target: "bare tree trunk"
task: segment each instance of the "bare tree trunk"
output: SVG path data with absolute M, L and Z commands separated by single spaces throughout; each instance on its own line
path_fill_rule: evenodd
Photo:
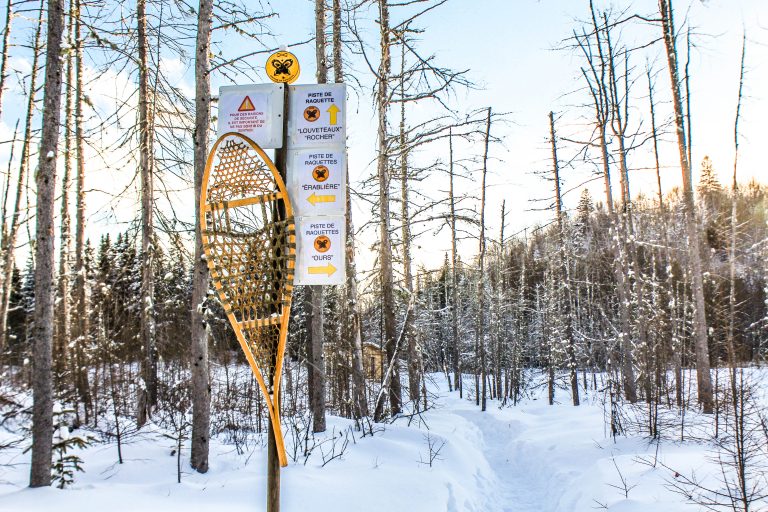
M 487 163 L 488 157 L 491 121 L 491 108 L 489 107 L 487 111 L 487 116 L 483 159 L 481 189 L 480 222 L 479 254 L 478 258 L 479 266 L 478 289 L 478 316 L 476 346 L 479 353 L 480 375 L 481 383 L 480 390 L 476 390 L 480 395 L 480 406 L 482 411 L 486 411 L 487 391 L 485 335 L 484 327 L 485 291 L 485 255 L 486 251 L 485 232 L 485 212 L 486 190 Z
M 84 405 L 86 423 L 91 409 L 91 397 L 85 351 L 90 329 L 88 295 L 86 286 L 85 235 L 85 168 L 83 114 L 84 93 L 83 74 L 83 43 L 81 35 L 80 0 L 75 0 L 77 12 L 75 19 L 75 60 L 76 64 L 75 117 L 75 147 L 77 171 L 76 184 L 75 272 L 74 292 L 75 314 L 73 338 L 75 342 L 75 384 L 79 399 Z
M 53 425 L 52 416 L 53 406 L 51 368 L 54 309 L 54 220 L 56 169 L 61 101 L 62 69 L 61 48 L 64 20 L 64 0 L 48 0 L 46 67 L 43 118 L 39 160 L 36 177 L 37 191 L 36 222 L 35 269 L 34 345 L 32 454 L 30 476 L 30 487 L 50 486 L 51 480 Z
M 37 75 L 39 68 L 39 58 L 41 53 L 40 44 L 43 20 L 43 9 L 44 1 L 40 0 L 38 22 L 35 31 L 27 108 L 25 116 L 25 129 L 15 193 L 14 208 L 2 249 L 3 260 L 2 285 L 2 296 L 0 296 L 0 352 L 7 346 L 7 332 L 8 310 L 12 285 L 11 281 L 15 259 L 15 249 L 20 221 L 22 199 L 28 173 L 32 132 L 32 125 L 37 87 Z
M 679 80 L 672 5 L 671 0 L 659 0 L 659 4 L 673 98 L 678 146 L 683 183 L 683 202 L 685 210 L 689 252 L 692 268 L 692 287 L 695 303 L 694 335 L 697 370 L 698 398 L 703 407 L 703 411 L 708 414 L 713 412 L 713 393 L 711 380 L 706 313 L 705 308 L 704 289 L 699 238 L 690 165 L 686 145 L 684 121 Z
M 459 344 L 458 327 L 458 310 L 459 306 L 458 283 L 457 252 L 456 211 L 455 205 L 454 182 L 454 163 L 453 154 L 452 133 L 449 128 L 449 190 L 450 212 L 451 236 L 451 319 L 452 341 L 453 347 L 452 352 L 454 376 L 454 387 L 458 389 L 460 398 L 463 398 L 463 389 L 461 373 L 461 353 Z
M 381 59 L 378 73 L 376 102 L 378 114 L 378 145 L 377 168 L 379 191 L 380 241 L 380 282 L 382 289 L 382 304 L 384 324 L 384 345 L 389 364 L 393 365 L 388 392 L 390 403 L 390 411 L 393 416 L 402 412 L 402 395 L 398 361 L 396 357 L 396 326 L 390 226 L 389 189 L 390 185 L 389 154 L 387 143 L 387 113 L 389 106 L 388 82 L 390 78 L 391 65 L 390 46 L 389 7 L 386 0 L 378 0 L 379 14 Z M 376 420 L 383 420 L 383 412 L 378 405 L 374 415 Z
M 556 215 L 558 227 L 558 237 L 560 265 L 560 273 L 559 278 L 564 289 L 563 306 L 562 312 L 565 322 L 565 334 L 567 345 L 566 349 L 568 361 L 572 399 L 572 404 L 577 407 L 580 403 L 578 383 L 577 366 L 572 314 L 571 307 L 572 301 L 569 270 L 566 252 L 561 190 L 559 170 L 559 163 L 557 157 L 557 148 L 555 135 L 554 112 L 549 112 L 555 191 L 555 197 Z
M 670 255 L 670 241 L 667 227 L 666 210 L 662 191 L 661 170 L 658 146 L 658 136 L 656 122 L 653 84 L 649 67 L 647 72 L 651 123 L 651 129 L 654 151 L 656 180 L 657 178 L 657 194 L 662 222 L 661 223 L 663 243 L 664 247 L 662 251 L 664 260 L 664 267 L 669 269 Z M 682 355 L 675 345 L 674 326 L 669 332 L 669 351 L 672 355 L 674 369 L 676 392 L 676 403 L 679 408 L 682 404 Z M 661 289 L 665 296 L 664 304 L 672 304 L 672 323 L 675 318 L 675 307 L 676 296 L 673 288 L 672 272 L 668 271 L 666 276 L 667 286 Z
M 141 302 L 140 309 L 142 346 L 144 353 L 142 360 L 142 371 L 143 387 L 140 393 L 137 414 L 137 425 L 142 426 L 151 414 L 152 409 L 157 403 L 157 357 L 154 309 L 154 286 L 153 263 L 154 254 L 153 205 L 153 125 L 150 98 L 146 0 L 137 0 L 139 84 L 138 117 L 139 130 L 139 170 L 141 177 Z
M 362 343 L 362 329 L 360 317 L 357 305 L 357 281 L 355 259 L 355 245 L 354 228 L 352 217 L 351 191 L 349 185 L 345 188 L 346 214 L 346 239 L 345 243 L 346 257 L 346 271 L 345 298 L 344 302 L 345 310 L 342 334 L 346 340 L 345 345 L 351 351 L 351 362 L 353 414 L 358 419 L 369 415 L 363 366 Z M 341 38 L 341 9 L 340 0 L 333 0 L 333 59 L 334 81 L 338 83 L 343 83 L 342 43 Z
M 736 303 L 736 258 L 738 190 L 737 173 L 739 150 L 739 139 L 738 126 L 740 118 L 745 66 L 746 42 L 746 36 L 744 32 L 742 40 L 742 50 L 740 66 L 740 77 L 734 128 L 734 160 L 731 191 L 731 207 L 729 261 L 729 317 L 727 339 L 732 394 L 735 408 L 737 397 L 736 374 L 736 353 L 734 336 L 737 304 Z M 742 496 L 747 495 L 742 492 Z
M 207 266 L 203 258 L 202 242 L 199 222 L 195 222 L 195 255 L 193 267 L 192 299 L 191 304 L 191 355 L 192 359 L 191 376 L 192 405 L 193 409 L 190 465 L 200 473 L 206 473 L 209 467 L 210 413 L 211 391 L 209 369 L 208 330 L 205 325 L 204 306 L 208 284 Z M 195 103 L 194 162 L 194 189 L 195 219 L 199 218 L 199 201 L 208 151 L 211 104 L 210 81 L 210 51 L 213 9 L 213 0 L 200 0 L 196 41 L 195 80 L 196 92 Z
M 607 75 L 609 67 L 604 51 L 601 32 L 608 29 L 607 25 L 603 28 L 598 24 L 593 2 L 590 0 L 591 17 L 596 41 L 597 56 L 586 50 L 584 50 L 593 76 L 592 81 L 584 70 L 584 75 L 590 85 L 590 91 L 593 96 L 595 107 L 606 197 L 606 206 L 611 218 L 613 229 L 617 232 L 610 238 L 614 239 L 616 253 L 613 266 L 617 286 L 618 306 L 620 318 L 619 344 L 620 368 L 625 396 L 633 404 L 637 399 L 630 328 L 630 309 L 625 270 L 625 253 L 623 240 L 627 237 L 623 234 L 622 224 L 613 201 L 611 188 L 609 156 L 607 138 L 607 126 L 610 113 L 611 97 Z M 622 183 L 622 197 L 625 197 L 625 189 Z M 594 58 L 599 58 L 599 63 L 595 65 Z
M 628 53 L 623 51 L 624 63 L 624 76 L 619 77 L 615 60 L 615 54 L 610 34 L 608 18 L 604 15 L 605 30 L 608 53 L 609 87 L 611 102 L 611 127 L 619 146 L 618 150 L 621 188 L 622 194 L 621 209 L 619 213 L 621 239 L 619 242 L 625 256 L 632 259 L 622 262 L 627 268 L 631 267 L 634 280 L 638 311 L 637 320 L 635 324 L 638 332 L 640 346 L 648 350 L 647 321 L 642 315 L 642 306 L 644 302 L 645 290 L 642 273 L 640 268 L 635 241 L 628 167 L 627 161 L 626 134 L 628 124 L 630 87 Z M 646 371 L 642 372 L 647 392 L 650 384 L 648 367 Z M 623 92 L 619 93 L 619 83 L 622 79 L 624 83 Z M 627 280 L 627 294 L 631 289 L 631 280 Z
M 64 173 L 62 177 L 60 243 L 57 295 L 57 309 L 53 352 L 54 382 L 60 390 L 63 384 L 62 379 L 66 370 L 69 357 L 69 347 L 71 336 L 70 313 L 70 250 L 71 224 L 69 206 L 69 198 L 71 186 L 73 97 L 74 93 L 73 84 L 74 75 L 73 71 L 74 61 L 73 56 L 69 54 L 66 61 L 66 96 L 64 130 L 65 149 L 64 154 Z M 77 7 L 71 2 L 70 7 L 68 43 L 70 49 L 74 44 L 74 15 Z
M 411 249 L 411 237 L 409 205 L 408 168 L 408 152 L 405 128 L 405 102 L 401 102 L 399 133 L 400 154 L 401 194 L 402 249 L 404 280 L 405 289 L 409 296 L 408 305 L 413 308 L 413 301 L 409 299 L 414 293 L 413 283 Z M 413 328 L 413 312 L 407 315 L 408 321 L 404 326 L 405 340 L 407 344 L 407 359 L 409 383 L 409 398 L 418 410 L 419 404 L 420 385 L 419 358 L 419 347 Z M 405 97 L 404 79 L 405 75 L 405 44 L 402 45 L 400 85 L 401 97 Z
M 498 260 L 495 271 L 496 290 L 494 294 L 495 300 L 495 324 L 494 333 L 495 341 L 494 370 L 495 378 L 494 382 L 495 392 L 495 398 L 504 401 L 506 397 L 502 391 L 502 361 L 503 357 L 502 344 L 502 324 L 505 315 L 504 310 L 504 295 L 505 293 L 503 268 L 504 264 L 504 242 L 505 210 L 506 200 L 502 201 L 500 228 L 499 249 Z
M 313 432 L 324 432 L 326 428 L 326 409 L 325 405 L 326 385 L 326 373 L 324 353 L 323 296 L 323 286 L 316 285 L 310 287 L 310 325 L 309 334 L 308 383 L 309 405 L 312 412 L 313 422 Z M 315 43 L 317 70 L 316 77 L 319 84 L 327 83 L 327 60 L 325 27 L 326 23 L 325 0 L 315 0 Z

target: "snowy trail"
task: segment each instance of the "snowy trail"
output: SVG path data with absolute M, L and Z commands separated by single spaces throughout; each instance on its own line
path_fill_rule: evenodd
M 478 427 L 480 436 L 478 440 L 484 455 L 495 475 L 497 482 L 496 496 L 500 512 L 508 512 L 527 511 L 537 509 L 546 495 L 539 482 L 534 479 L 527 477 L 527 470 L 517 447 L 518 442 L 517 438 L 521 430 L 520 423 L 516 421 L 510 422 L 501 421 L 492 414 L 479 416 L 473 411 L 463 411 L 458 414 L 471 422 Z
M 481 412 L 472 402 L 449 395 L 441 398 L 448 405 L 447 410 L 472 424 L 477 430 L 477 446 L 491 469 L 493 476 L 488 482 L 496 508 L 500 512 L 519 512 L 535 510 L 544 512 L 555 511 L 568 512 L 559 503 L 560 496 L 578 473 L 560 474 L 553 468 L 556 446 L 553 439 L 541 438 L 532 440 L 532 434 L 548 430 L 546 424 L 553 420 L 546 414 L 528 414 L 520 410 L 508 409 L 501 410 L 491 401 L 486 412 Z M 556 488 L 551 484 L 557 479 Z

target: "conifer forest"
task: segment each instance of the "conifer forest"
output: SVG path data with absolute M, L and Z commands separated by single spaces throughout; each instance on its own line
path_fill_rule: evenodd
M 301 510 L 532 511 L 768 511 L 768 171 L 764 154 L 768 49 L 768 6 L 761 0 L 595 0 L 535 2 L 433 0 L 3 0 L 0 25 L 0 510 Z M 213 265 L 201 202 L 219 130 L 219 86 L 270 83 L 268 56 L 286 50 L 302 65 L 297 84 L 345 84 L 346 174 L 339 199 L 345 212 L 340 269 L 343 285 L 287 285 L 285 354 L 260 381 L 238 329 Z M 266 151 L 286 181 L 286 148 Z M 246 97 L 240 111 L 265 108 Z M 276 466 L 283 441 L 287 467 Z M 276 312 L 257 326 L 278 324 Z

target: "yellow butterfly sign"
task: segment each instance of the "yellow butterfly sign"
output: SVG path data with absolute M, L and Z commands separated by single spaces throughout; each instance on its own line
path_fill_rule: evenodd
M 296 56 L 290 52 L 281 50 L 270 55 L 267 60 L 265 67 L 267 75 L 273 82 L 280 83 L 286 83 L 290 84 L 296 81 L 300 74 L 300 67 L 299 62 Z

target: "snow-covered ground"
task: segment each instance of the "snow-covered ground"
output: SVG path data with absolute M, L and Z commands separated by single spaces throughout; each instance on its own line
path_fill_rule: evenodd
M 479 411 L 473 400 L 459 399 L 457 392 L 449 393 L 442 377 L 433 375 L 434 407 L 419 417 L 404 417 L 369 436 L 361 437 L 348 420 L 330 417 L 325 441 L 305 462 L 301 457 L 282 471 L 282 510 L 286 512 L 365 511 L 523 512 L 528 511 L 584 512 L 603 509 L 627 512 L 700 510 L 670 488 L 676 477 L 671 467 L 683 474 L 703 475 L 717 470 L 709 458 L 711 447 L 704 443 L 663 441 L 658 445 L 641 436 L 612 438 L 606 436 L 603 406 L 594 398 L 576 408 L 566 401 L 550 407 L 545 400 L 528 399 L 515 407 L 503 407 L 491 400 L 485 413 Z M 265 449 L 257 444 L 239 455 L 233 446 L 213 440 L 210 471 L 203 475 L 190 471 L 185 446 L 181 484 L 176 482 L 176 458 L 172 451 L 175 443 L 156 429 L 147 428 L 123 447 L 124 464 L 118 464 L 115 444 L 96 444 L 81 452 L 86 472 L 76 474 L 76 483 L 66 490 L 27 488 L 29 455 L 18 449 L 0 450 L 0 511 L 114 512 L 139 511 L 189 512 L 198 510 L 239 511 L 265 510 Z M 668 468 L 640 463 L 639 458 L 662 460 Z M 331 457 L 336 453 L 349 441 L 340 457 Z M 0 431 L 0 443 L 10 434 Z

